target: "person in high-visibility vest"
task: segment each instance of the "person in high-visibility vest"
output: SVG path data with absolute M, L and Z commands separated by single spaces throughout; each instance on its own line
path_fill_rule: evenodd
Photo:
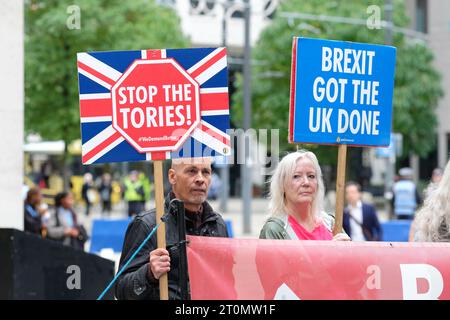
M 399 170 L 400 180 L 395 183 L 393 187 L 393 197 L 392 201 L 393 203 L 394 213 L 397 219 L 413 220 L 416 209 L 421 202 L 421 198 L 418 192 L 415 184 L 412 180 L 412 173 L 413 173 L 411 168 L 403 168 Z
M 147 202 L 150 198 L 151 192 L 151 187 L 149 179 L 147 178 L 143 172 L 140 172 L 138 176 L 139 181 L 143 184 L 142 185 L 144 192 L 144 197 L 141 205 L 143 209 L 144 211 L 145 209 L 146 200 Z
M 139 173 L 136 171 L 131 171 L 129 176 L 125 178 L 124 183 L 124 198 L 126 202 L 127 200 L 128 206 L 128 216 L 130 217 L 139 213 L 145 210 L 145 199 L 146 201 L 145 194 L 146 196 L 144 185 L 142 179 L 139 179 Z

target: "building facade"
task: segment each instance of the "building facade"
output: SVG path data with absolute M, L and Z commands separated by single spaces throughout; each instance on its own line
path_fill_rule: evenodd
M 406 5 L 408 14 L 411 19 L 411 28 L 426 34 L 428 44 L 434 54 L 434 64 L 436 68 L 440 73 L 442 77 L 442 86 L 444 95 L 439 102 L 436 114 L 438 121 L 437 136 L 437 163 L 439 167 L 444 167 L 449 158 L 450 148 L 450 52 L 450 1 L 446 0 L 406 0 Z

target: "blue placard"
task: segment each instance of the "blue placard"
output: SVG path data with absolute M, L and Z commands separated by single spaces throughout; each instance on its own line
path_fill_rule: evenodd
M 294 38 L 293 45 L 289 134 L 289 142 L 294 143 L 342 144 L 360 146 L 389 146 L 392 123 L 392 105 L 396 52 L 396 48 L 389 46 L 338 41 L 303 38 Z

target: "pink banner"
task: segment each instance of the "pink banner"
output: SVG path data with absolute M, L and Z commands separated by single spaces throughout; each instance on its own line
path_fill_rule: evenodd
M 232 300 L 251 299 L 374 299 L 443 299 L 450 300 L 450 244 L 442 243 L 410 243 L 364 242 L 303 241 L 283 240 L 232 239 L 189 236 L 188 263 L 192 299 Z

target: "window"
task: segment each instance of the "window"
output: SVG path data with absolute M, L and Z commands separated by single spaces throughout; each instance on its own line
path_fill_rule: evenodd
M 427 17 L 427 0 L 416 0 L 416 30 L 425 33 L 427 33 L 427 22 L 428 24 Z
M 212 0 L 190 0 L 190 12 L 191 14 L 202 15 L 211 15 L 215 7 L 216 3 L 216 1 Z

